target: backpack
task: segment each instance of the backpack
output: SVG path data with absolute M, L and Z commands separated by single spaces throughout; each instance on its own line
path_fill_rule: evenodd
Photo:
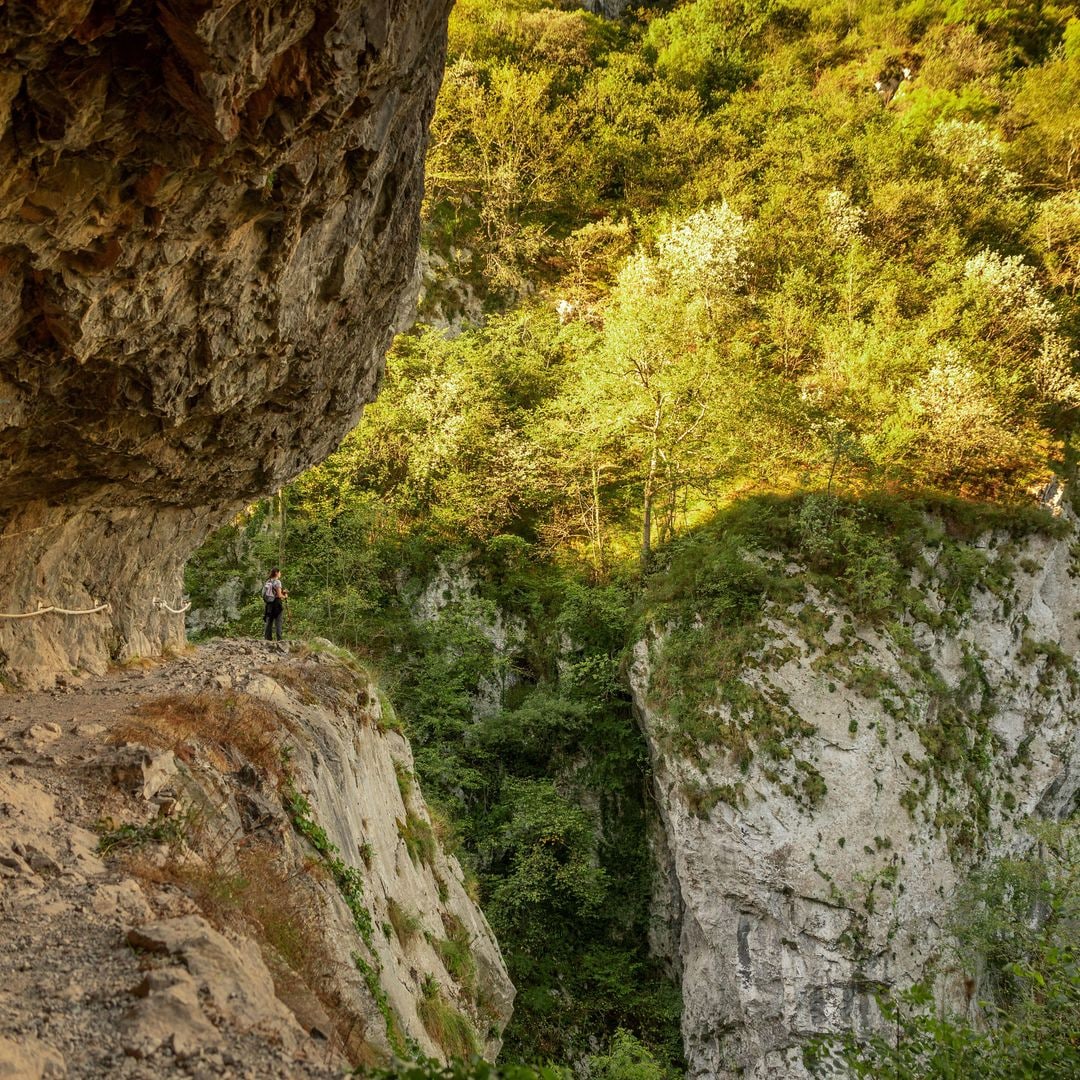
M 277 598 L 276 591 L 277 582 L 273 579 L 268 579 L 264 584 L 262 590 L 262 598 L 267 603 L 271 603 Z

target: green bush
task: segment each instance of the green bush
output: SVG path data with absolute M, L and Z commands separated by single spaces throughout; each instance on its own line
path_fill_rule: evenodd
M 387 1068 L 361 1068 L 356 1075 L 375 1080 L 571 1080 L 572 1074 L 569 1069 L 556 1066 L 531 1066 L 511 1063 L 497 1066 L 476 1056 L 462 1060 L 456 1060 L 444 1065 L 434 1061 L 421 1061 L 398 1064 Z
M 607 1053 L 590 1055 L 587 1074 L 590 1080 L 669 1080 L 673 1080 L 677 1074 L 663 1067 L 648 1049 L 630 1032 L 619 1027 L 612 1038 Z

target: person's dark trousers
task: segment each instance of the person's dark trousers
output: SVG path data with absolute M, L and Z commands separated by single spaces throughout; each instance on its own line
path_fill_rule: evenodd
M 272 640 L 275 628 L 277 640 L 282 640 L 283 617 L 283 604 L 279 599 L 265 605 L 264 616 L 264 640 Z

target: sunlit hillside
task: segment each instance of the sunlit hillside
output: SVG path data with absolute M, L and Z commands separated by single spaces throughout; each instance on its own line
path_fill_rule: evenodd
M 702 610 L 734 651 L 708 657 L 737 671 L 741 637 L 777 587 L 744 553 L 772 548 L 818 575 L 817 586 L 881 628 L 896 625 L 919 545 L 992 528 L 1045 529 L 1030 508 L 1054 475 L 1072 476 L 1080 379 L 1080 10 L 1075 5 L 979 0 L 695 0 L 633 9 L 617 22 L 541 0 L 459 0 L 452 14 L 450 56 L 429 146 L 419 321 L 395 342 L 380 395 L 337 454 L 213 539 L 189 568 L 188 584 L 210 631 L 251 632 L 262 565 L 281 562 L 292 590 L 293 631 L 332 636 L 377 670 L 407 725 L 425 795 L 442 810 L 520 988 L 504 1059 L 578 1065 L 610 1080 L 680 1074 L 679 999 L 672 973 L 651 955 L 648 765 L 626 684 L 626 650 L 646 626 Z M 243 583 L 228 604 L 215 592 L 228 577 Z

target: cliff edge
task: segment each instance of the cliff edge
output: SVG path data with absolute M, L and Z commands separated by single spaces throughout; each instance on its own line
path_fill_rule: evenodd
M 0 1054 L 20 1075 L 153 1077 L 179 1075 L 339 1076 L 346 1067 L 417 1056 L 496 1055 L 514 995 L 490 927 L 472 899 L 458 861 L 446 854 L 412 773 L 410 748 L 364 673 L 326 644 L 292 648 L 224 640 L 186 653 L 163 665 L 131 668 L 45 693 L 6 696 L 0 721 L 0 929 L 14 947 L 0 955 Z
M 831 506 L 829 531 L 822 529 L 822 497 L 810 496 L 785 519 L 773 508 L 771 529 L 802 525 L 801 541 L 784 551 L 727 538 L 715 559 L 697 554 L 691 595 L 636 646 L 631 674 L 635 705 L 649 744 L 660 821 L 654 842 L 661 867 L 655 897 L 655 945 L 682 979 L 684 1043 L 691 1077 L 785 1080 L 805 1075 L 801 1048 L 817 1035 L 883 1030 L 876 995 L 929 979 L 939 1003 L 978 1022 L 980 971 L 967 969 L 949 948 L 953 895 L 972 867 L 987 859 L 1031 849 L 1028 818 L 1065 819 L 1080 804 L 1080 686 L 1075 518 L 1070 514 L 1036 523 L 966 521 L 912 508 L 903 519 L 868 525 L 874 508 Z

